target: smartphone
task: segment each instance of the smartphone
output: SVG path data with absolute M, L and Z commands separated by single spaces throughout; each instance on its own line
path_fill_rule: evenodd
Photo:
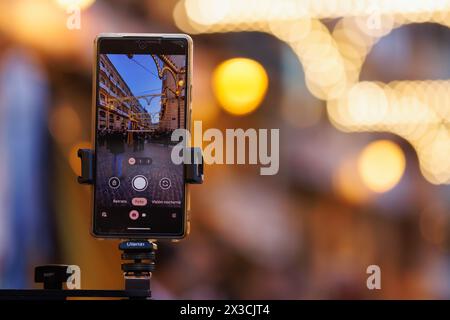
M 104 238 L 114 238 L 181 239 L 187 234 L 187 186 L 185 182 L 185 168 L 183 164 L 174 164 L 171 159 L 172 148 L 178 143 L 171 140 L 171 133 L 178 128 L 190 129 L 192 56 L 193 45 L 190 36 L 182 34 L 100 34 L 95 41 L 95 47 L 93 116 L 95 120 L 93 131 L 93 144 L 95 149 L 92 232 L 94 236 Z

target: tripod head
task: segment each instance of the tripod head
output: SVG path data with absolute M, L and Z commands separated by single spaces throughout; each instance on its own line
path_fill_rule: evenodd
M 155 263 L 157 246 L 154 242 L 147 240 L 129 240 L 119 243 L 119 250 L 124 251 L 121 255 L 121 259 L 128 262 L 121 263 L 121 268 L 124 274 L 125 284 L 125 290 L 143 290 L 148 291 L 148 297 L 151 297 L 150 284 L 152 273 L 155 269 Z

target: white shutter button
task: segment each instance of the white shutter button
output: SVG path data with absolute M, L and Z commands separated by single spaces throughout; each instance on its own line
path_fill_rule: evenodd
M 134 190 L 139 191 L 143 191 L 147 188 L 148 184 L 148 181 L 146 177 L 142 175 L 136 175 L 132 180 L 132 186 Z

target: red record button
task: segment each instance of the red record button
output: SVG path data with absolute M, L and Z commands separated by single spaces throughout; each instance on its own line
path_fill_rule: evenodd
M 130 210 L 129 217 L 132 220 L 137 220 L 139 217 L 139 212 L 136 210 L 132 210 L 131 212 Z

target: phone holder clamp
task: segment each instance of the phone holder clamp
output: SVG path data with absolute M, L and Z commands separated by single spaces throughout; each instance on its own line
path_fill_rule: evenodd
M 185 149 L 186 160 L 184 165 L 185 167 L 185 179 L 186 183 L 191 184 L 202 184 L 204 179 L 204 169 L 202 152 L 201 148 L 195 147 L 189 147 Z M 90 149 L 78 149 L 78 156 L 81 161 L 81 176 L 78 177 L 78 182 L 81 184 L 95 184 L 94 170 L 95 160 L 95 152 Z
M 125 286 L 125 292 L 139 292 L 136 298 L 147 299 L 151 298 L 150 280 L 155 267 L 155 262 L 157 246 L 155 242 L 148 240 L 127 240 L 119 243 L 119 248 L 122 252 L 121 257 L 123 261 L 121 268 L 124 274 Z M 203 158 L 201 148 L 188 147 L 184 149 L 185 161 L 185 182 L 189 184 L 202 184 L 204 179 L 204 173 Z M 77 177 L 80 184 L 95 184 L 94 170 L 95 160 L 95 152 L 90 149 L 78 149 L 78 156 L 81 160 L 81 176 Z

